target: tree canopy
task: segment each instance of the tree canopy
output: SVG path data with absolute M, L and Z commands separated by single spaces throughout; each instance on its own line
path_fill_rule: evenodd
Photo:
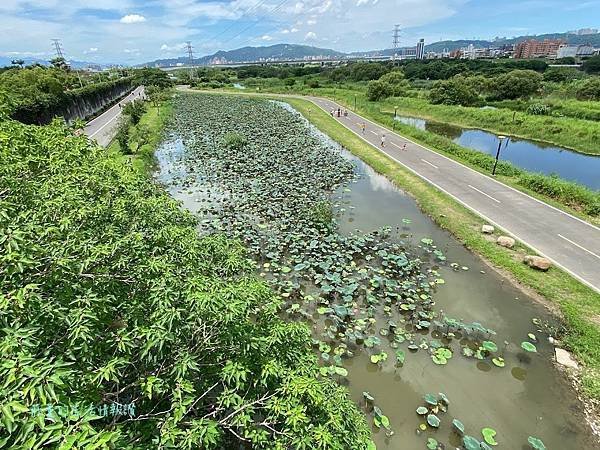
M 280 300 L 263 281 L 257 280 L 241 244 L 218 235 L 198 238 L 195 218 L 183 211 L 158 185 L 119 158 L 77 136 L 60 121 L 41 127 L 23 125 L 11 120 L 0 120 L 0 243 L 0 349 L 3 359 L 0 376 L 0 446 L 103 448 L 138 449 L 158 448 L 197 449 L 236 448 L 246 442 L 258 449 L 365 449 L 370 435 L 362 416 L 345 391 L 330 379 L 319 377 L 307 327 L 299 323 L 287 323 L 277 317 Z

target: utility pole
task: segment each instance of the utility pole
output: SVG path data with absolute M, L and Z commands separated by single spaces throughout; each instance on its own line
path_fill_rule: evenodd
M 194 79 L 193 78 L 193 68 L 194 62 L 193 47 L 191 41 L 187 41 L 186 43 L 189 61 L 190 69 L 190 80 Z
M 64 55 L 64 50 L 60 39 L 56 38 L 50 40 L 54 43 L 53 44 L 56 56 L 56 58 L 62 60 L 64 63 L 66 68 L 70 67 L 69 66 Z M 80 83 L 80 87 L 83 87 L 83 83 L 80 75 L 78 71 L 74 71 L 77 75 L 79 83 Z
M 400 43 L 400 26 L 401 25 L 397 24 L 394 26 L 393 43 L 393 51 L 394 49 L 393 59 L 392 59 L 395 63 L 397 55 L 397 51 L 399 47 Z

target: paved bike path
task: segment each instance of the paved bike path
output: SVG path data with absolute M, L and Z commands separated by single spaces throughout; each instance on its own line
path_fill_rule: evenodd
M 84 133 L 99 144 L 104 147 L 108 146 L 114 137 L 116 131 L 116 127 L 118 123 L 117 119 L 121 114 L 121 106 L 134 100 L 139 99 L 144 97 L 144 90 L 142 86 L 138 87 L 119 102 L 103 113 L 86 124 L 84 129 Z
M 348 117 L 334 117 L 337 121 L 385 154 L 440 190 L 444 192 L 480 216 L 549 259 L 583 283 L 600 293 L 600 228 L 586 222 L 478 172 L 378 125 L 348 110 Z M 301 97 L 309 100 L 327 112 L 343 107 L 328 99 L 317 97 Z M 385 147 L 381 146 L 381 135 L 385 135 Z M 361 123 L 367 124 L 363 134 Z

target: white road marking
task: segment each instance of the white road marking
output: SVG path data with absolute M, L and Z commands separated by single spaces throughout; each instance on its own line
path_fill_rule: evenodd
M 426 160 L 421 158 L 421 162 L 422 161 L 427 164 L 437 169 L 439 169 L 439 167 L 430 162 Z
M 489 198 L 498 203 L 502 203 L 500 201 L 486 193 L 480 190 L 469 184 L 468 183 L 468 187 L 469 187 L 483 195 Z
M 559 237 L 574 245 L 584 251 L 599 259 L 600 259 L 600 256 L 582 246 L 571 240 L 560 234 L 558 234 Z
M 503 229 L 508 234 L 517 240 L 522 242 L 538 254 L 546 257 L 558 267 L 595 291 L 600 293 L 600 288 L 568 268 L 533 245 L 513 233 L 480 211 L 452 193 L 426 177 L 414 169 L 383 150 L 379 150 L 412 173 L 421 178 L 465 207 L 499 229 Z M 539 203 L 549 207 L 594 228 L 599 229 L 599 228 L 567 213 L 521 192 L 511 187 L 498 182 L 490 178 L 491 180 Z M 373 147 L 377 149 L 375 145 L 371 143 L 357 132 L 349 128 L 349 131 Z M 434 152 L 406 138 L 403 138 L 428 151 Z M 481 175 L 482 174 L 462 164 L 456 163 L 466 168 Z M 443 157 L 450 161 L 457 162 L 445 156 L 440 154 Z M 375 125 L 372 121 L 365 119 L 366 121 Z
M 397 147 L 397 148 L 401 148 L 399 145 L 393 142 L 390 142 L 390 144 L 391 144 Z
M 115 119 L 120 115 L 118 114 L 114 116 L 103 125 L 97 130 L 88 137 L 92 138 L 93 137 L 108 125 Z
M 378 135 L 378 133 L 372 130 L 368 130 L 373 134 Z

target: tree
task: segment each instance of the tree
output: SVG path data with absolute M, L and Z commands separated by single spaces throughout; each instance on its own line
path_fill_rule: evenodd
M 600 55 L 598 55 L 590 58 L 583 62 L 583 69 L 586 73 L 591 74 L 600 74 Z
M 162 70 L 153 68 L 143 68 L 141 69 L 136 69 L 133 74 L 134 78 L 134 82 L 138 85 L 148 86 L 153 85 L 158 86 L 164 88 L 172 86 L 173 83 L 166 72 Z
M 403 72 L 398 70 L 395 70 L 383 75 L 378 80 L 382 82 L 387 83 L 391 86 L 391 96 L 404 96 L 410 87 L 410 83 L 406 79 Z
M 597 77 L 586 79 L 576 90 L 576 95 L 579 100 L 585 100 L 600 101 L 600 78 Z
M 584 75 L 582 72 L 574 68 L 564 67 L 550 67 L 543 75 L 544 81 L 557 82 L 565 82 L 574 80 L 583 77 Z
M 491 97 L 498 100 L 524 98 L 529 97 L 538 92 L 541 88 L 543 79 L 542 75 L 532 70 L 515 70 L 493 78 L 490 83 Z
M 479 100 L 479 96 L 478 92 L 473 86 L 466 82 L 465 77 L 457 76 L 448 80 L 436 81 L 429 93 L 430 101 L 435 104 L 459 105 L 466 106 L 471 106 L 476 104 Z
M 19 68 L 23 68 L 25 61 L 22 59 L 16 59 L 11 61 L 11 64 L 14 65 L 18 66 Z
M 49 61 L 51 65 L 55 68 L 62 70 L 69 70 L 69 66 L 65 58 L 61 57 L 56 57 Z
M 140 122 L 141 118 L 146 111 L 146 107 L 143 100 L 135 100 L 128 103 L 124 106 L 122 111 L 124 115 L 128 115 L 131 119 L 132 124 L 136 125 Z
M 367 88 L 367 99 L 370 101 L 376 101 L 381 99 L 386 98 L 392 95 L 393 90 L 392 86 L 388 83 L 383 81 L 378 80 L 368 81 Z
M 121 117 L 119 120 L 116 133 L 115 135 L 115 139 L 118 143 L 122 153 L 125 154 L 129 154 L 131 153 L 129 145 L 130 135 L 130 128 L 131 122 L 129 118 L 125 117 Z
M 2 212 L 0 216 L 0 344 L 0 441 L 13 448 L 46 447 L 142 450 L 153 449 L 232 449 L 244 446 L 255 450 L 316 448 L 366 450 L 371 430 L 345 390 L 328 377 L 320 377 L 308 327 L 298 322 L 284 322 L 278 315 L 282 298 L 258 278 L 242 244 L 219 235 L 198 236 L 197 219 L 185 211 L 143 172 L 82 137 L 75 137 L 64 123 L 57 122 L 45 127 L 26 126 L 13 120 L 0 121 L 3 142 L 0 154 L 0 185 Z M 53 410 L 44 406 L 61 406 Z

